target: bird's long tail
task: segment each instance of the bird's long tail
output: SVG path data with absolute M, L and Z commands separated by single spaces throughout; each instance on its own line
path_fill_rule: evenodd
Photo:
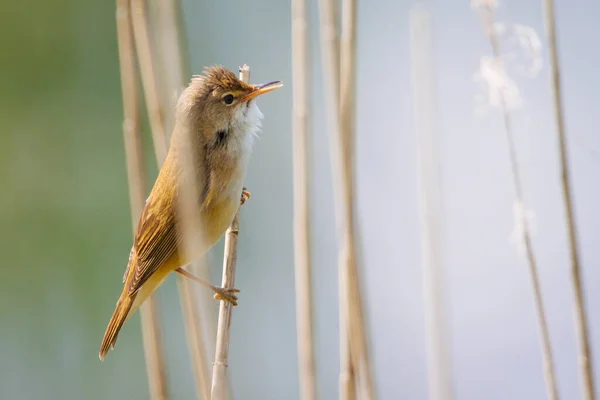
M 129 295 L 125 289 L 118 301 L 114 312 L 109 322 L 103 338 L 99 353 L 100 358 L 102 361 L 110 349 L 114 347 L 120 330 L 130 314 L 131 309 L 137 294 L 136 293 Z

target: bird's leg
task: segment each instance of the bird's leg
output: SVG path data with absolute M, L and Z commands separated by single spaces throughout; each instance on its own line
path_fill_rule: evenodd
M 241 196 L 241 200 L 240 205 L 243 205 L 246 201 L 247 200 L 251 197 L 251 193 L 247 191 L 247 188 L 245 187 L 243 187 Z
M 215 292 L 214 298 L 218 300 L 222 300 L 230 302 L 232 305 L 236 306 L 238 297 L 233 294 L 241 291 L 235 288 L 229 289 L 215 286 L 204 280 L 194 275 L 181 267 L 175 270 L 175 271 L 183 276 L 203 285 L 209 288 Z

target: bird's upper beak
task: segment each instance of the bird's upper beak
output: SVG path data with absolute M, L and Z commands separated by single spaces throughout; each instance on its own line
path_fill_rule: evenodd
M 282 81 L 275 81 L 271 82 L 258 85 L 253 85 L 251 91 L 245 96 L 240 101 L 244 102 L 248 101 L 258 96 L 269 92 L 279 88 L 283 86 Z

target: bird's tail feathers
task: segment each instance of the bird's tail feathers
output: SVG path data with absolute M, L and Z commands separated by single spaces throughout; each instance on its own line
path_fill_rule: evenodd
M 129 315 L 136 296 L 137 294 L 129 295 L 124 291 L 118 301 L 114 312 L 109 322 L 103 338 L 99 353 L 100 360 L 103 360 L 110 349 L 114 348 L 119 332 Z

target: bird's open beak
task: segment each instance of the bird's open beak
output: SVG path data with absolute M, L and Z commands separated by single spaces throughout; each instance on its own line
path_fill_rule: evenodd
M 248 101 L 258 96 L 269 92 L 279 88 L 283 86 L 282 81 L 274 81 L 268 83 L 257 85 L 253 85 L 252 91 L 242 98 L 241 101 L 244 102 Z

